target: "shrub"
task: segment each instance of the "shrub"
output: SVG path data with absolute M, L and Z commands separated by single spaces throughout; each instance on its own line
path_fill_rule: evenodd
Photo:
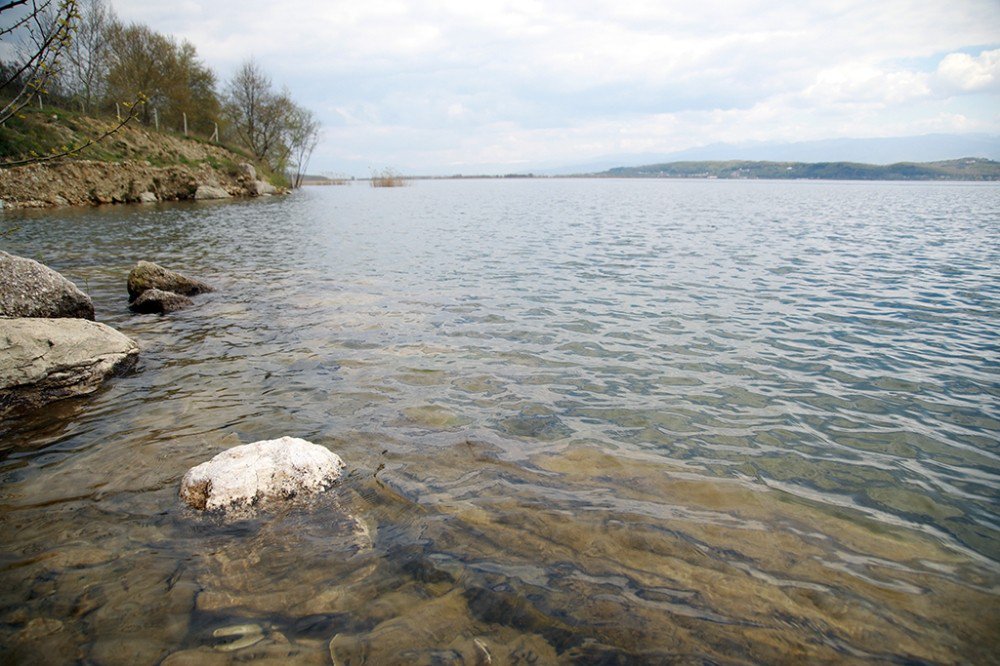
M 370 182 L 372 187 L 402 187 L 408 184 L 406 180 L 399 174 L 390 168 L 385 168 L 380 171 L 373 171 Z

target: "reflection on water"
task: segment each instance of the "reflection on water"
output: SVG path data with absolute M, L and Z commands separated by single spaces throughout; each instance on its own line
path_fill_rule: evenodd
M 267 659 L 296 663 L 593 663 L 870 661 L 986 662 L 996 657 L 999 622 L 997 289 L 1000 284 L 1000 189 L 978 185 L 726 182 L 522 181 L 514 182 L 424 182 L 402 189 L 320 188 L 274 201 L 24 213 L 2 249 L 41 260 L 65 273 L 93 295 L 98 316 L 141 342 L 140 368 L 91 396 L 0 424 L 0 638 L 5 662 L 198 664 Z M 191 514 L 175 497 L 184 471 L 232 445 L 283 435 L 303 437 L 339 452 L 352 471 L 321 500 L 234 522 Z M 142 257 L 187 272 L 220 287 L 187 310 L 165 317 L 128 314 L 124 284 L 129 266 Z

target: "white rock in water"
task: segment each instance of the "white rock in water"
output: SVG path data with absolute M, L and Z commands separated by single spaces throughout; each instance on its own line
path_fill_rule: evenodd
M 298 495 L 317 493 L 329 488 L 341 475 L 341 471 L 345 466 L 341 458 L 324 447 L 297 438 L 283 437 L 279 439 L 261 441 L 232 448 L 189 470 L 182 479 L 180 497 L 193 508 L 204 510 L 245 509 L 267 499 L 290 499 Z

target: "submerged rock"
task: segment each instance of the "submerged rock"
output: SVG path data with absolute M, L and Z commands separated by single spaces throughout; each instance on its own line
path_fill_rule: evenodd
M 194 198 L 197 200 L 203 200 L 226 199 L 232 196 L 223 188 L 215 186 L 205 185 L 201 185 L 196 188 Z
M 283 437 L 234 447 L 189 470 L 182 479 L 180 497 L 191 507 L 201 510 L 216 510 L 247 509 L 267 499 L 290 499 L 299 495 L 318 493 L 328 488 L 340 477 L 344 464 L 340 457 L 324 447 L 297 438 Z
M 13 255 L 0 251 L 0 317 L 29 317 L 94 319 L 94 309 L 91 299 L 70 281 L 56 271 L 34 260 Z
M 212 287 L 202 282 L 185 276 L 148 261 L 139 261 L 129 274 L 127 284 L 130 303 L 147 290 L 156 289 L 186 296 L 194 295 L 213 291 Z
M 191 299 L 183 295 L 170 291 L 165 291 L 153 288 L 142 292 L 129 306 L 130 310 L 137 313 L 156 313 L 160 314 L 167 313 L 182 309 L 193 304 Z
M 19 409 L 36 408 L 53 401 L 94 392 L 107 377 L 127 370 L 135 364 L 139 351 L 137 343 L 119 332 L 103 324 L 82 319 L 0 318 L 0 416 Z

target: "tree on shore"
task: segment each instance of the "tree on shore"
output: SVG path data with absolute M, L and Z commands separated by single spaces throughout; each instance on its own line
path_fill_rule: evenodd
M 241 65 L 226 87 L 224 110 L 231 130 L 239 141 L 247 147 L 258 161 L 265 163 L 274 171 L 280 173 L 288 172 L 292 187 L 299 187 L 311 156 L 319 140 L 320 125 L 313 113 L 293 102 L 287 90 L 276 91 L 270 78 L 254 59 L 250 58 Z
M 290 151 L 289 169 L 291 176 L 291 184 L 293 188 L 301 187 L 311 156 L 319 141 L 321 127 L 319 121 L 312 112 L 307 109 L 294 105 L 290 118 L 288 137 L 288 143 Z
M 64 72 L 64 63 L 80 20 L 78 0 L 10 0 L 0 5 L 0 35 L 15 53 L 14 58 L 0 64 L 0 125 L 5 123 L 43 94 L 48 94 L 58 83 L 58 76 Z M 0 161 L 0 168 L 53 160 L 74 154 L 116 132 L 134 118 L 138 104 L 126 104 L 128 112 L 125 118 L 101 132 L 74 145 L 56 149 L 45 155 L 31 154 L 22 158 Z M 136 101 L 141 103 L 142 97 L 138 94 Z
M 69 48 L 78 18 L 78 8 L 76 0 L 11 0 L 0 5 L 0 20 L 10 20 L 9 24 L 0 27 L 0 38 L 20 51 L 16 60 L 4 64 L 0 79 L 0 91 L 4 92 L 7 99 L 0 110 L 0 123 L 5 122 L 46 91 L 60 70 L 65 55 Z
M 113 10 L 108 8 L 104 0 L 82 0 L 74 37 L 71 41 L 68 53 L 66 72 L 66 85 L 84 112 L 90 111 L 103 100 L 107 87 L 108 63 L 107 34 L 109 27 L 118 21 Z
M 285 129 L 290 102 L 287 95 L 275 92 L 270 78 L 254 59 L 250 58 L 243 63 L 230 81 L 226 89 L 225 110 L 232 127 L 238 138 L 253 154 L 258 161 L 282 162 L 282 134 Z
M 77 145 L 51 149 L 53 154 L 39 156 L 32 152 L 6 161 L 0 156 L 0 167 L 50 160 L 73 154 L 115 132 L 133 119 L 176 129 L 183 127 L 205 136 L 213 133 L 218 125 L 234 141 L 249 149 L 256 161 L 289 178 L 293 186 L 299 186 L 319 137 L 319 124 L 312 113 L 294 103 L 287 89 L 277 91 L 266 72 L 251 58 L 243 64 L 219 96 L 215 73 L 202 63 L 193 44 L 177 40 L 138 23 L 123 24 L 104 0 L 0 0 L 0 123 L 20 115 L 21 110 L 44 94 L 48 102 L 89 113 L 114 111 L 118 122 Z
M 215 74 L 199 61 L 195 47 L 186 41 L 179 44 L 172 38 L 157 32 L 144 25 L 135 23 L 124 25 L 117 21 L 111 21 L 106 32 L 108 62 L 107 69 L 107 93 L 114 98 L 127 98 L 141 93 L 147 98 L 140 115 L 144 124 L 152 124 L 154 109 L 160 121 L 175 128 L 181 128 L 185 115 L 189 126 L 203 132 L 211 131 L 214 119 L 218 117 L 219 104 L 215 89 Z

